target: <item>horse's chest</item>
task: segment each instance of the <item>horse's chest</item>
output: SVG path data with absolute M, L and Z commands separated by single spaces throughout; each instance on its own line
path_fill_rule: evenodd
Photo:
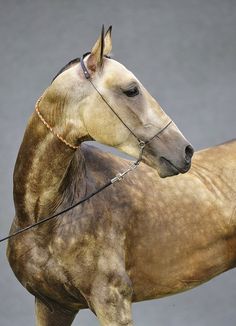
M 21 242 L 10 243 L 8 251 L 9 261 L 14 272 L 17 278 L 28 291 L 35 296 L 41 298 L 45 301 L 55 300 L 64 304 L 70 309 L 75 309 L 86 304 L 78 289 L 75 289 L 72 283 L 72 275 L 61 265 L 53 254 L 50 249 L 50 245 L 42 247 L 32 241 L 28 241 L 26 236 L 25 242 L 19 241 Z

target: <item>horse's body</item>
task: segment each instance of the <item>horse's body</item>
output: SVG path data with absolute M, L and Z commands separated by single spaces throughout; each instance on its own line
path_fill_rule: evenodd
M 140 150 L 137 140 L 146 141 L 142 156 L 144 163 L 122 181 L 111 186 L 76 208 L 49 222 L 10 239 L 8 247 L 8 257 L 12 268 L 18 279 L 36 298 L 36 317 L 38 326 L 70 326 L 79 309 L 90 308 L 95 312 L 103 326 L 132 325 L 131 302 L 161 297 L 189 289 L 234 266 L 236 261 L 235 212 L 236 181 L 235 160 L 236 141 L 200 152 L 196 155 L 191 172 L 186 175 L 163 180 L 159 178 L 187 172 L 190 167 L 193 149 L 174 124 L 133 74 L 118 62 L 104 57 L 111 49 L 110 29 L 95 44 L 90 55 L 84 61 L 91 75 L 89 84 L 77 59 L 72 66 L 57 77 L 44 93 L 28 124 L 14 170 L 14 198 L 16 213 L 11 232 L 27 226 L 67 207 L 91 193 L 117 174 L 127 168 L 128 162 L 83 144 L 84 140 L 93 139 L 117 148 L 138 159 Z
M 235 211 L 236 185 L 236 164 L 235 160 L 236 140 L 216 147 L 199 152 L 195 156 L 192 169 L 188 174 L 161 180 L 155 170 L 143 164 L 123 181 L 95 197 L 81 207 L 55 221 L 32 232 L 26 233 L 13 240 L 9 254 L 17 276 L 26 287 L 37 297 L 44 299 L 50 306 L 54 301 L 69 309 L 75 310 L 88 307 L 83 297 L 88 298 L 93 290 L 94 279 L 101 273 L 106 278 L 103 283 L 116 282 L 117 272 L 123 277 L 128 276 L 133 290 L 132 301 L 139 301 L 156 298 L 186 290 L 200 284 L 221 273 L 235 266 L 236 258 L 236 216 Z M 88 146 L 82 146 L 80 154 L 76 154 L 79 160 L 83 160 L 86 165 L 86 173 L 78 175 L 83 169 L 75 169 L 73 191 L 80 194 L 89 193 L 126 166 L 127 162 Z M 70 204 L 70 197 L 63 202 L 63 207 Z

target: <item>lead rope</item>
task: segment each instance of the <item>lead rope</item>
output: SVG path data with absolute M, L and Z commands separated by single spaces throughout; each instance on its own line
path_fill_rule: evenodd
M 139 164 L 141 160 L 142 156 L 143 149 L 145 145 L 144 146 L 140 146 L 140 151 L 139 158 L 128 167 L 124 172 L 118 173 L 115 177 L 111 179 L 105 184 L 101 187 L 82 199 L 71 206 L 49 217 L 44 218 L 37 222 L 19 230 L 5 237 L 0 239 L 0 243 L 9 239 L 16 236 L 17 235 L 33 228 L 53 219 L 73 209 L 94 196 L 106 188 L 115 183 L 122 180 L 126 174 L 127 175 L 130 172 L 134 170 Z
M 105 184 L 101 187 L 82 199 L 71 206 L 51 216 L 43 218 L 43 219 L 24 228 L 20 229 L 13 233 L 5 237 L 0 239 L 0 243 L 18 235 L 33 228 L 53 219 L 71 210 L 76 207 L 85 202 L 106 188 L 115 183 L 122 180 L 126 175 L 132 171 L 137 168 L 142 159 L 143 151 L 145 147 L 154 137 L 158 137 L 158 135 L 168 127 L 172 123 L 172 119 L 157 133 L 147 141 L 140 140 L 135 134 L 128 126 L 119 116 L 108 102 L 93 83 L 90 78 L 90 75 L 86 67 L 83 60 L 85 56 L 90 53 L 86 53 L 80 60 L 81 66 L 83 70 L 85 78 L 90 82 L 93 87 L 107 105 L 118 118 L 137 140 L 138 141 L 140 150 L 138 159 L 134 162 L 123 172 L 118 173 L 115 177 L 111 179 Z M 38 107 L 41 99 L 40 97 L 36 104 L 36 111 L 40 119 L 47 128 L 61 141 L 71 148 L 77 149 L 77 146 L 74 146 L 66 141 L 63 137 L 54 131 L 52 127 L 48 124 L 40 112 Z
M 37 222 L 19 230 L 5 237 L 0 239 L 0 243 L 5 241 L 22 233 L 42 224 L 55 218 L 73 209 L 81 204 L 85 202 L 106 188 L 115 183 L 122 180 L 126 174 L 127 175 L 130 172 L 134 170 L 139 164 L 141 160 L 143 149 L 143 147 L 140 147 L 140 153 L 139 158 L 128 167 L 124 172 L 118 173 L 115 177 L 111 179 L 101 187 L 82 199 L 71 206 L 49 217 L 44 218 Z

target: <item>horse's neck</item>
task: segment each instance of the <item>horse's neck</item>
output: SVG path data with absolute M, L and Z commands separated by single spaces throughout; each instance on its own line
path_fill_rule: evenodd
M 63 143 L 50 132 L 35 113 L 33 113 L 26 130 L 23 141 L 20 148 L 14 171 L 14 199 L 16 212 L 19 222 L 23 225 L 49 215 L 56 210 L 59 205 L 66 201 L 71 202 L 76 195 L 76 185 L 83 181 L 84 161 L 82 153 L 79 148 L 75 151 Z

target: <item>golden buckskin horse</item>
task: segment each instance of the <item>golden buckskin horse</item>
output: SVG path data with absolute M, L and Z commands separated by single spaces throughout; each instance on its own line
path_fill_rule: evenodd
M 115 183 L 87 201 L 57 218 L 9 239 L 7 253 L 10 264 L 17 278 L 28 291 L 35 296 L 37 326 L 69 326 L 80 309 L 89 308 L 96 314 L 102 326 L 132 325 L 131 303 L 166 296 L 190 289 L 235 266 L 236 258 L 236 212 L 235 208 L 236 188 L 236 173 L 235 160 L 236 142 L 231 142 L 209 149 L 198 152 L 194 158 L 191 171 L 183 175 L 190 167 L 193 149 L 174 124 L 133 74 L 121 64 L 108 56 L 111 50 L 111 27 L 97 41 L 88 55 L 81 61 L 75 60 L 65 67 L 46 90 L 36 105 L 36 109 L 30 118 L 18 156 L 14 173 L 14 199 L 16 212 L 11 233 L 64 209 L 93 192 L 119 172 L 127 169 L 129 162 L 82 143 L 86 140 L 94 140 L 118 149 L 138 159 L 140 155 L 140 142 L 145 145 L 142 149 L 142 161 L 136 170 L 126 176 L 123 181 Z

